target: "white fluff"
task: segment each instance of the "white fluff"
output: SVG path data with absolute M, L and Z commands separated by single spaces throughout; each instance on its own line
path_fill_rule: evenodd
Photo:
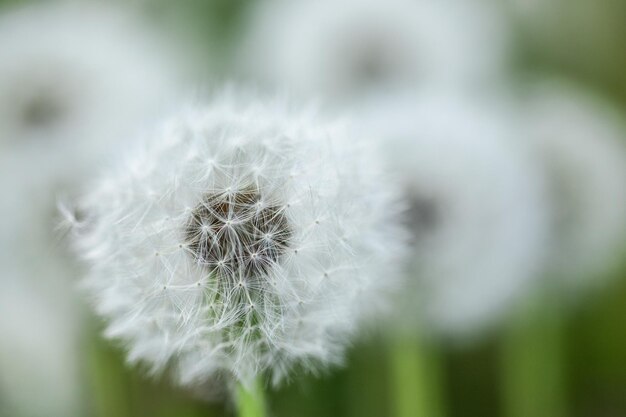
M 556 81 L 544 81 L 531 86 L 523 102 L 523 112 L 527 135 L 549 175 L 555 210 L 554 227 L 555 240 L 552 245 L 550 273 L 560 276 L 564 284 L 574 289 L 589 288 L 599 275 L 610 272 L 623 255 L 626 242 L 626 128 L 623 115 L 609 105 L 571 85 Z
M 371 91 L 398 89 L 415 89 L 436 84 L 445 87 L 466 87 L 488 82 L 492 85 L 500 75 L 507 62 L 508 33 L 504 21 L 494 6 L 487 1 L 427 0 L 278 0 L 260 2 L 251 12 L 248 35 L 243 40 L 240 64 L 244 72 L 272 85 L 286 86 L 297 93 L 335 99 L 353 99 Z
M 376 312 L 384 297 L 383 291 L 393 284 L 393 274 L 403 241 L 397 225 L 399 206 L 394 198 L 394 186 L 381 176 L 376 157 L 349 137 L 344 127 L 318 119 L 312 112 L 297 112 L 278 101 L 265 104 L 251 97 L 239 98 L 226 94 L 202 109 L 189 109 L 170 121 L 165 128 L 145 140 L 141 149 L 116 172 L 103 177 L 81 204 L 88 219 L 79 230 L 77 244 L 91 267 L 86 283 L 100 313 L 109 320 L 107 335 L 125 341 L 130 362 L 145 361 L 155 373 L 172 364 L 179 383 L 190 384 L 218 376 L 234 377 L 246 385 L 257 374 L 267 370 L 278 383 L 295 364 L 310 371 L 338 360 L 357 321 Z
M 390 164 L 402 178 L 401 182 L 410 205 L 408 223 L 413 235 L 413 250 L 409 256 L 409 281 L 404 293 L 408 306 L 399 310 L 403 318 L 432 332 L 459 338 L 470 337 L 501 320 L 512 304 L 525 294 L 541 267 L 546 248 L 548 208 L 543 196 L 543 177 L 516 140 L 515 125 L 506 113 L 488 104 L 437 93 L 428 93 L 415 98 L 376 101 L 365 115 L 367 129 L 378 134 L 384 152 Z

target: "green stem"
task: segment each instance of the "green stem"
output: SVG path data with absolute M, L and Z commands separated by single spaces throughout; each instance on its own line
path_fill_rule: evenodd
M 237 388 L 237 398 L 236 398 L 238 410 L 238 417 L 263 417 L 266 415 L 264 395 L 264 390 L 261 381 L 257 378 L 250 387 L 244 387 L 243 385 L 239 384 Z
M 564 332 L 563 319 L 559 310 L 551 307 L 548 301 L 543 300 L 516 318 L 504 333 L 502 347 L 502 372 L 504 411 L 505 417 L 564 417 L 566 413 L 564 366 Z
M 440 387 L 441 379 L 439 358 L 433 348 L 426 343 L 422 343 L 417 339 L 397 339 L 391 347 L 390 356 L 391 385 L 395 417 L 441 417 L 443 412 Z

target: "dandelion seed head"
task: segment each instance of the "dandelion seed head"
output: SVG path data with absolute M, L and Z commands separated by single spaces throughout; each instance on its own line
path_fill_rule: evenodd
M 14 170 L 36 182 L 50 184 L 51 179 L 73 181 L 78 174 L 89 169 L 117 144 L 116 139 L 127 134 L 162 110 L 178 85 L 177 72 L 169 62 L 172 55 L 139 18 L 121 7 L 75 4 L 35 4 L 5 9 L 0 19 L 0 60 L 3 64 L 0 69 L 0 153 L 12 155 L 2 163 L 14 165 Z
M 453 0 L 314 0 L 260 2 L 250 13 L 249 31 L 242 42 L 241 67 L 253 77 L 271 85 L 286 86 L 295 92 L 307 95 L 321 95 L 323 99 L 353 100 L 373 92 L 414 89 L 434 85 L 446 88 L 451 86 L 465 88 L 469 85 L 483 85 L 486 81 L 492 85 L 506 66 L 506 54 L 509 36 L 497 6 L 481 1 L 470 3 Z
M 186 244 L 194 253 L 198 264 L 205 265 L 219 277 L 220 273 L 215 267 L 220 263 L 220 268 L 226 268 L 235 271 L 241 270 L 242 275 L 248 277 L 262 274 L 273 265 L 286 250 L 291 232 L 282 207 L 276 206 L 263 207 L 258 190 L 246 189 L 224 195 L 209 195 L 194 209 L 186 228 Z
M 626 132 L 622 116 L 614 107 L 570 84 L 556 80 L 543 80 L 529 88 L 521 109 L 530 143 L 538 158 L 542 162 L 548 176 L 554 212 L 553 221 L 554 240 L 551 246 L 549 274 L 561 277 L 561 283 L 575 293 L 597 286 L 606 281 L 598 278 L 611 271 L 617 264 L 626 244 L 626 149 L 623 143 Z
M 398 320 L 412 330 L 418 326 L 436 335 L 450 337 L 462 341 L 475 337 L 499 322 L 531 289 L 540 271 L 547 251 L 548 207 L 545 196 L 545 185 L 541 171 L 517 137 L 518 125 L 504 106 L 445 93 L 433 92 L 417 97 L 394 98 L 393 102 L 378 99 L 365 119 L 369 120 L 367 130 L 380 138 L 381 150 L 399 176 L 409 208 L 405 216 L 405 223 L 412 236 L 408 262 L 407 284 L 403 296 L 407 304 L 398 310 L 403 315 Z
M 350 139 L 350 127 L 328 120 L 310 109 L 298 110 L 281 99 L 264 103 L 257 98 L 232 92 L 221 95 L 205 108 L 189 108 L 141 143 L 140 149 L 114 172 L 109 172 L 80 203 L 87 218 L 75 241 L 78 249 L 91 268 L 84 283 L 99 312 L 109 320 L 107 334 L 126 343 L 130 360 L 148 363 L 154 373 L 172 363 L 179 383 L 192 384 L 225 374 L 246 383 L 259 372 L 268 371 L 274 383 L 283 380 L 296 364 L 310 371 L 339 361 L 347 340 L 368 313 L 373 315 L 388 302 L 383 293 L 395 285 L 394 274 L 404 242 L 397 214 L 400 210 L 394 185 L 389 182 L 374 151 Z M 143 174 L 137 177 L 129 167 L 134 166 Z M 207 170 L 207 161 L 213 161 L 211 170 Z M 155 198 L 147 198 L 149 189 Z

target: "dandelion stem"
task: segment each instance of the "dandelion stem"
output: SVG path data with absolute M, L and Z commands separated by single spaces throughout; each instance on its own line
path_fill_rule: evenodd
M 542 300 L 516 318 L 505 332 L 502 344 L 502 380 L 504 391 L 504 415 L 508 417 L 562 417 L 566 415 L 563 347 L 564 337 L 563 319 L 558 309 L 551 308 L 547 300 Z
M 250 387 L 245 387 L 241 384 L 238 385 L 237 392 L 237 397 L 238 417 L 265 417 L 266 413 L 264 395 L 264 390 L 261 382 L 257 377 Z
M 394 412 L 396 417 L 442 417 L 439 358 L 432 347 L 416 338 L 412 339 L 404 339 L 396 339 L 390 350 L 390 363 L 392 383 L 392 389 Z

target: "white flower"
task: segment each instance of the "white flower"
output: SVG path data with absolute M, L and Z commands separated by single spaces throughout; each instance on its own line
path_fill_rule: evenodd
M 115 140 L 160 110 L 166 98 L 171 97 L 174 86 L 174 71 L 168 60 L 169 56 L 139 20 L 122 10 L 91 4 L 42 4 L 5 10 L 0 16 L 0 148 L 4 164 L 12 163 L 20 176 L 31 176 L 48 183 L 63 178 L 75 179 L 80 169 L 90 169 Z
M 146 361 L 156 373 L 173 363 L 178 381 L 186 385 L 220 375 L 232 376 L 247 384 L 255 374 L 268 370 L 278 383 L 296 363 L 309 370 L 338 360 L 349 335 L 363 313 L 373 314 L 384 295 L 380 291 L 393 284 L 393 273 L 402 245 L 402 234 L 396 234 L 399 206 L 393 197 L 393 185 L 381 178 L 376 158 L 357 142 L 347 140 L 348 129 L 321 121 L 312 112 L 296 112 L 280 102 L 265 104 L 251 97 L 239 98 L 226 94 L 203 109 L 189 109 L 143 143 L 143 148 L 118 171 L 103 178 L 81 205 L 88 217 L 76 240 L 91 268 L 86 282 L 100 313 L 109 319 L 108 336 L 122 339 L 128 347 L 130 361 Z
M 299 93 L 333 98 L 350 99 L 372 90 L 411 89 L 438 84 L 444 86 L 466 86 L 487 81 L 492 85 L 505 65 L 508 34 L 504 27 L 505 23 L 496 9 L 481 1 L 468 2 L 453 0 L 279 0 L 261 2 L 252 11 L 249 31 L 243 42 L 240 63 L 243 71 L 273 85 L 285 86 Z
M 524 103 L 526 127 L 530 139 L 549 174 L 555 210 L 555 240 L 553 244 L 551 272 L 562 277 L 564 283 L 575 288 L 588 286 L 600 274 L 609 272 L 623 254 L 626 238 L 626 126 L 623 121 L 624 116 L 609 105 L 563 82 L 545 81 L 532 85 Z
M 417 97 L 389 100 L 379 99 L 365 113 L 366 129 L 378 134 L 389 163 L 402 177 L 402 184 L 410 204 L 408 225 L 413 235 L 413 250 L 410 254 L 409 283 L 404 291 L 409 307 L 398 311 L 415 324 L 425 326 L 429 331 L 459 338 L 470 337 L 499 321 L 517 298 L 524 294 L 538 271 L 546 249 L 547 209 L 543 196 L 543 178 L 525 152 L 516 145 L 515 125 L 509 121 L 506 111 L 498 111 L 490 104 L 443 94 L 429 93 Z

